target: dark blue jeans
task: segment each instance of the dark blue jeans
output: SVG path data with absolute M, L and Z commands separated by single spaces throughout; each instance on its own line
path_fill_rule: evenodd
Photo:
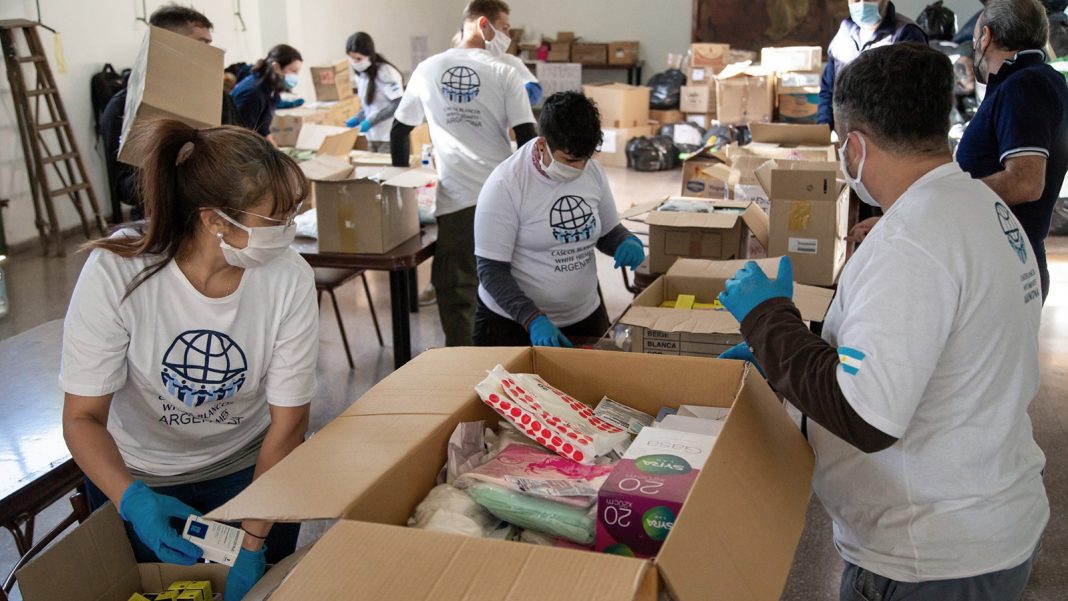
M 153 492 L 174 497 L 201 512 L 206 513 L 215 509 L 233 498 L 251 483 L 254 475 L 254 467 L 250 467 L 235 473 L 211 480 L 196 483 L 152 488 Z M 267 547 L 266 558 L 267 563 L 274 564 L 295 552 L 300 525 L 277 523 L 271 530 L 265 542 Z M 138 563 L 159 562 L 154 552 L 141 542 L 130 523 L 124 521 L 124 525 Z M 91 509 L 94 511 L 108 502 L 107 496 L 86 477 L 87 493 Z
M 968 578 L 910 583 L 898 582 L 875 574 L 848 562 L 843 573 L 840 590 L 840 601 L 1018 601 L 1022 596 L 1030 576 L 1035 557 L 1033 556 L 1018 567 Z

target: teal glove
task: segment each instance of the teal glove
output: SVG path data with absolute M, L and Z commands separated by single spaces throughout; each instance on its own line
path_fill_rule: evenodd
M 793 279 L 792 266 L 789 257 L 783 256 L 780 261 L 776 280 L 769 280 L 761 268 L 751 260 L 726 283 L 724 291 L 719 294 L 718 299 L 740 324 L 751 311 L 765 301 L 774 298 L 792 299 L 793 287 Z
M 365 119 L 360 123 L 359 128 L 360 133 L 366 133 L 372 126 L 371 121 Z
M 191 542 L 182 538 L 179 533 L 170 523 L 171 519 L 177 519 L 184 523 L 189 516 L 202 514 L 174 497 L 159 494 L 153 491 L 142 481 L 136 481 L 127 488 L 122 497 L 119 510 L 121 517 L 132 525 L 140 540 L 155 553 L 161 561 L 181 565 L 192 565 L 203 555 L 202 550 Z
M 751 363 L 758 370 L 761 375 L 766 378 L 766 374 L 756 359 L 751 349 L 745 340 L 721 353 L 718 358 L 745 361 Z
M 614 268 L 630 267 L 633 272 L 640 266 L 645 259 L 645 255 L 644 248 L 640 240 L 634 236 L 630 236 L 623 241 L 616 250 L 614 255 L 615 263 Z
M 529 330 L 531 342 L 533 346 L 541 346 L 564 347 L 573 348 L 572 344 L 564 334 L 545 316 L 541 315 L 532 322 Z
M 361 123 L 362 119 L 362 112 L 350 118 L 345 121 L 345 126 L 351 128 L 357 127 Z
M 229 571 L 227 577 L 224 597 L 224 601 L 239 601 L 244 598 L 250 589 L 258 582 L 265 572 L 266 563 L 265 559 L 266 545 L 258 551 L 251 551 L 242 547 L 234 564 Z

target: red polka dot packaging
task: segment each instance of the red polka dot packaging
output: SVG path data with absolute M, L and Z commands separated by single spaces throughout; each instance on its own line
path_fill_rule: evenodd
M 550 385 L 535 374 L 512 374 L 499 365 L 476 388 L 480 398 L 503 418 L 514 425 L 522 433 L 561 456 L 583 464 L 592 465 L 596 457 L 623 447 L 630 437 L 628 432 L 595 416 L 591 408 Z

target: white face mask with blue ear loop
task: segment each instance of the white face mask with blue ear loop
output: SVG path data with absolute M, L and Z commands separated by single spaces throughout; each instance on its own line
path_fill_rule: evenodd
M 840 151 L 840 168 L 843 176 L 843 180 L 858 196 L 864 203 L 874 207 L 882 207 L 869 192 L 861 180 L 867 156 L 867 151 L 866 142 L 864 138 L 861 134 L 854 132 L 860 141 L 861 151 L 861 156 L 858 165 L 856 177 L 851 176 L 848 169 L 848 164 L 846 151 L 849 141 L 849 135 L 847 134 L 843 145 Z

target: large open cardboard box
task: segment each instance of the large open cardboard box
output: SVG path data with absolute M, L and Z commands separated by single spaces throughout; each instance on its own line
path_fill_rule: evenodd
M 374 387 L 365 396 L 227 504 L 208 516 L 213 519 L 263 518 L 278 521 L 341 519 L 313 548 L 272 597 L 273 601 L 316 599 L 374 599 L 378 601 L 542 600 L 655 601 L 663 586 L 679 601 L 726 599 L 734 601 L 775 601 L 780 597 L 805 520 L 814 460 L 812 451 L 768 385 L 744 362 L 582 350 L 536 348 L 452 348 L 426 351 Z M 437 474 L 446 458 L 448 440 L 457 423 L 481 419 L 494 426 L 498 416 L 480 401 L 473 389 L 497 363 L 514 372 L 535 373 L 590 406 L 605 396 L 654 414 L 662 405 L 694 404 L 732 408 L 723 430 L 665 544 L 654 561 L 414 530 L 403 527 L 412 511 L 435 484 Z
M 774 74 L 744 62 L 730 65 L 715 76 L 715 96 L 717 120 L 724 125 L 744 125 L 752 123 L 771 122 L 774 115 Z
M 662 276 L 656 280 L 635 298 L 618 322 L 629 329 L 630 351 L 653 354 L 715 357 L 743 340 L 737 320 L 726 310 L 698 310 L 661 307 L 662 302 L 676 300 L 679 295 L 694 295 L 698 303 L 712 304 L 729 279 L 747 263 L 743 260 L 731 261 L 709 261 L 690 259 L 680 259 Z M 805 321 L 822 321 L 830 305 L 834 293 L 828 289 L 798 284 L 794 288 L 794 301 Z M 776 277 L 779 257 L 756 261 L 770 278 Z

